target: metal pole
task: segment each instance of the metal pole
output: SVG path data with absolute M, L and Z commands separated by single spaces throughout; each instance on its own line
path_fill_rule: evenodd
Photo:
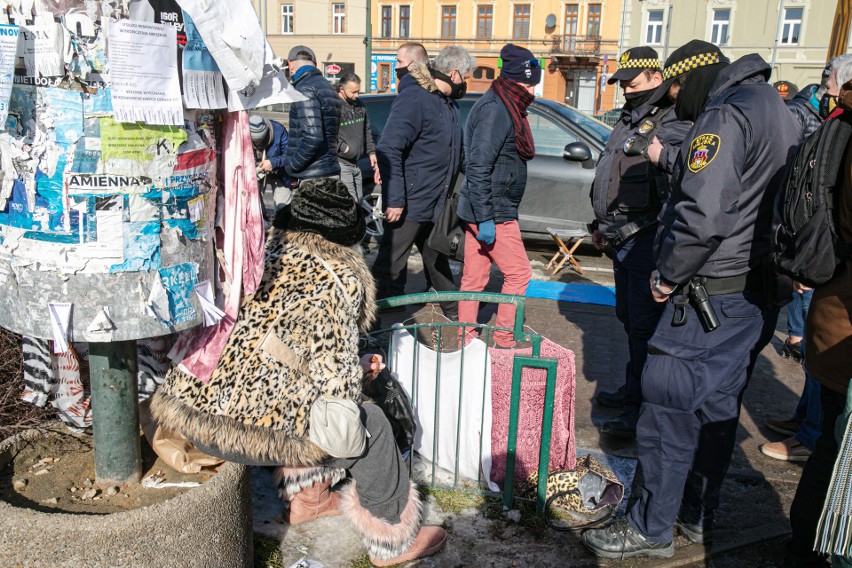
M 666 25 L 666 32 L 664 49 L 663 62 L 668 58 L 669 47 L 672 16 L 673 6 L 669 4 L 668 11 L 668 15 Z
M 371 7 L 372 0 L 366 0 L 366 16 L 365 37 L 364 41 L 366 49 L 365 50 L 365 75 L 363 83 L 365 86 L 365 93 L 371 93 L 372 67 L 372 36 Z
M 621 55 L 625 49 L 625 38 L 624 36 L 625 32 L 626 14 L 629 0 L 623 0 L 622 7 L 622 14 L 620 31 L 617 58 Z M 620 90 L 617 85 L 614 85 L 615 90 L 614 101 L 614 107 L 618 107 L 620 100 Z
M 96 482 L 101 485 L 136 483 L 140 481 L 142 474 L 138 410 L 137 361 L 136 342 L 131 340 L 107 343 L 89 343 L 89 361 L 91 388 Z
M 771 83 L 774 81 L 775 69 L 777 57 L 777 52 L 781 34 L 783 21 L 782 17 L 784 0 L 779 0 L 778 7 L 778 14 L 776 28 L 776 32 L 771 57 L 770 67 L 771 73 L 769 82 Z

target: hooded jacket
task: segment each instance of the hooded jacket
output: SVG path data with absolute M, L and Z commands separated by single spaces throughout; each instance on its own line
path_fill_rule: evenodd
M 763 264 L 769 254 L 774 201 L 785 180 L 787 168 L 800 141 L 801 131 L 775 90 L 767 83 L 770 73 L 770 66 L 756 53 L 742 57 L 719 72 L 710 90 L 706 105 L 684 140 L 672 176 L 672 193 L 661 214 L 655 245 L 656 264 L 662 278 L 671 284 L 682 284 L 695 275 L 717 278 L 741 275 Z
M 526 163 L 518 156 L 514 127 L 508 109 L 493 89 L 489 89 L 473 106 L 466 122 L 464 136 L 464 146 L 467 150 L 464 157 L 465 167 L 465 177 L 458 204 L 458 216 L 467 222 L 476 223 L 491 220 L 498 224 L 518 219 L 518 208 L 525 192 L 527 173 Z
M 325 240 L 318 234 L 269 230 L 263 279 L 254 297 L 243 306 L 219 362 L 209 382 L 205 384 L 173 367 L 152 399 L 151 410 L 154 418 L 167 428 L 180 433 L 201 447 L 218 449 L 221 455 L 236 456 L 241 463 L 272 463 L 291 467 L 318 466 L 330 457 L 308 439 L 311 404 L 322 396 L 360 401 L 363 374 L 358 355 L 358 329 L 365 333 L 376 315 L 373 279 L 360 253 Z M 330 266 L 343 287 L 324 266 L 322 260 Z
M 807 86 L 796 94 L 794 98 L 787 104 L 787 108 L 791 111 L 796 119 L 799 123 L 803 134 L 803 139 L 809 137 L 820 125 L 823 122 L 819 115 L 819 101 L 812 100 L 819 87 L 816 83 Z
M 293 85 L 296 90 L 307 97 L 306 101 L 292 102 L 289 113 L 289 142 L 286 154 L 286 169 L 291 178 L 300 179 L 323 177 L 341 174 L 336 154 L 341 102 L 337 94 L 318 69 L 311 67 L 301 73 L 293 80 Z
M 372 135 L 370 123 L 365 106 L 358 100 L 353 101 L 341 101 L 341 114 L 338 138 L 337 154 L 339 158 L 354 164 L 363 156 L 372 154 L 376 151 Z
M 382 181 L 382 194 L 384 206 L 389 208 L 404 207 L 403 220 L 415 222 L 430 222 L 437 219 L 449 189 L 459 169 L 462 145 L 462 134 L 458 104 L 440 92 L 425 64 L 415 62 L 399 83 L 399 93 L 393 103 L 376 149 Z

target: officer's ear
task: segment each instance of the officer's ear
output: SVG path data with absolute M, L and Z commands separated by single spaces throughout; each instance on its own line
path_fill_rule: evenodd
M 654 88 L 658 87 L 662 84 L 663 80 L 663 76 L 661 71 L 653 71 L 650 80 L 651 83 Z

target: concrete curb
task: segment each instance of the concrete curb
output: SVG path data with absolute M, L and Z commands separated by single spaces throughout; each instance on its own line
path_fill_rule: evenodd
M 215 476 L 201 486 L 159 504 L 131 511 L 99 516 L 61 513 L 44 513 L 12 506 L 0 500 L 0 566 L 59 566 L 116 567 L 123 566 L 160 568 L 164 566 L 209 567 L 249 567 L 253 565 L 251 485 L 247 467 L 228 462 Z M 25 443 L 41 436 L 41 432 L 30 430 L 0 442 L 0 469 L 10 462 L 16 451 Z

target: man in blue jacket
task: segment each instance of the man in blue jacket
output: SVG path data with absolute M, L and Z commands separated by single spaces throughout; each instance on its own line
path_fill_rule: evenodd
M 521 295 L 525 293 L 531 277 L 531 271 L 518 224 L 518 208 L 525 192 L 528 161 L 535 156 L 534 143 L 525 111 L 534 99 L 534 90 L 541 77 L 541 64 L 529 50 L 509 43 L 500 51 L 502 66 L 500 75 L 472 108 L 465 127 L 465 180 L 459 198 L 458 215 L 464 222 L 466 236 L 463 274 L 460 287 L 462 291 L 483 291 L 488 282 L 492 263 L 496 264 L 504 276 L 502 294 Z M 459 307 L 459 322 L 476 324 L 479 302 L 460 302 Z M 513 328 L 515 307 L 504 303 L 498 307 L 496 326 L 503 328 Z M 512 331 L 496 330 L 492 339 L 495 348 L 512 348 L 516 346 Z
M 289 186 L 289 179 L 285 166 L 288 141 L 288 135 L 284 126 L 277 122 L 253 113 L 249 119 L 249 127 L 257 170 L 259 190 L 264 201 L 265 208 L 271 212 L 279 207 L 288 205 L 292 196 Z
M 340 114 L 341 102 L 335 90 L 316 67 L 316 58 L 313 51 L 306 46 L 298 45 L 290 50 L 288 57 L 288 67 L 291 81 L 295 89 L 308 100 L 292 103 L 289 112 L 289 134 L 290 138 L 286 154 L 286 169 L 291 178 L 291 184 L 296 187 L 305 180 L 340 176 L 340 168 L 336 153 Z
M 776 302 L 783 293 L 775 287 L 769 260 L 775 197 L 783 185 L 788 164 L 799 142 L 800 133 L 792 115 L 767 81 L 771 68 L 757 53 L 729 63 L 717 46 L 695 39 L 675 51 L 667 60 L 658 94 L 674 100 L 677 119 L 695 122 L 684 141 L 672 174 L 672 192 L 661 213 L 654 246 L 656 269 L 651 285 L 653 298 L 666 306 L 648 346 L 648 357 L 642 377 L 642 403 L 636 434 L 641 483 L 634 486 L 637 497 L 625 518 L 606 528 L 590 530 L 583 535 L 583 543 L 597 555 L 605 558 L 668 557 L 674 555 L 673 526 L 692 543 L 708 543 L 712 537 L 713 517 L 719 503 L 719 492 L 734 450 L 742 395 L 760 352 L 773 336 L 778 313 Z M 662 145 L 651 142 L 647 156 L 656 164 L 660 158 Z
M 408 258 L 413 244 L 418 247 L 430 282 L 437 291 L 451 291 L 456 289 L 447 258 L 429 247 L 426 243 L 459 169 L 462 145 L 462 136 L 459 110 L 456 101 L 465 94 L 467 79 L 474 66 L 474 59 L 462 47 L 452 46 L 443 49 L 428 68 L 425 50 L 418 44 L 408 44 L 399 49 L 408 51 L 397 55 L 399 60 L 412 60 L 399 84 L 399 93 L 394 102 L 376 149 L 382 185 L 382 196 L 387 222 L 385 232 L 372 271 L 377 280 L 379 298 L 404 294 Z M 445 316 L 456 318 L 455 306 L 444 305 Z

